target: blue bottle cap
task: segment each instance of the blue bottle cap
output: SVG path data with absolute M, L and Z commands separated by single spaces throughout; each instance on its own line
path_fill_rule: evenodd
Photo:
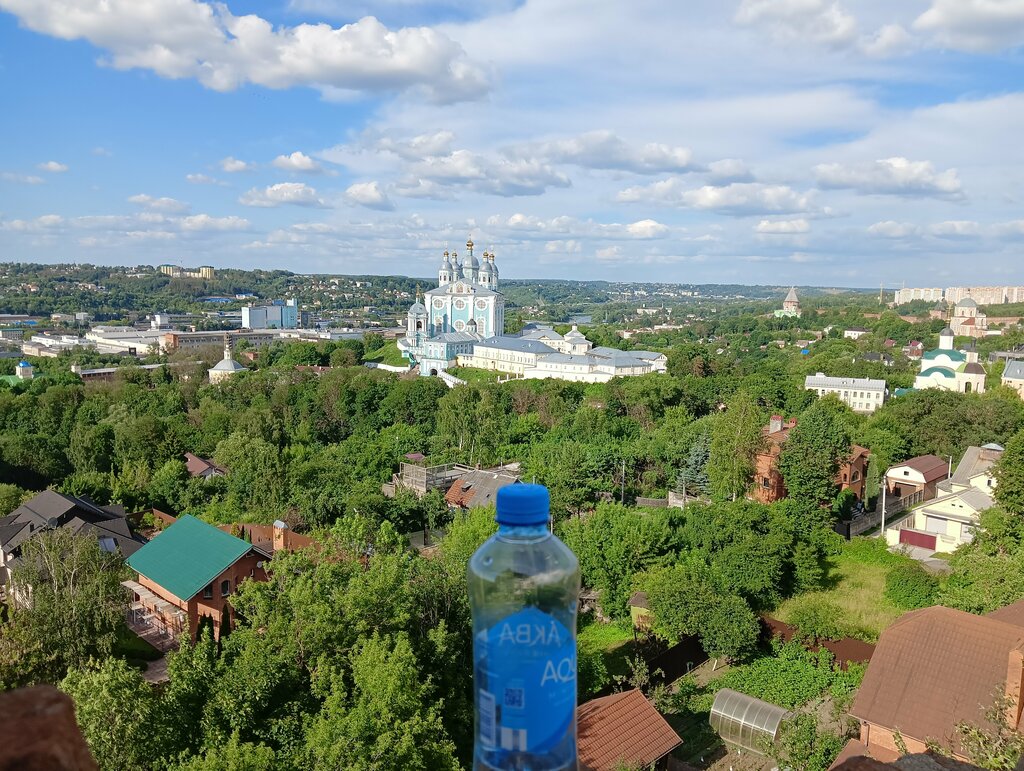
M 496 520 L 499 524 L 516 526 L 537 525 L 545 524 L 549 521 L 550 499 L 547 488 L 538 484 L 512 484 L 498 489 L 496 501 Z

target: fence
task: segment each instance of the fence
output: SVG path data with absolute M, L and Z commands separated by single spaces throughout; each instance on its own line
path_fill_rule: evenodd
M 665 498 L 654 498 L 636 497 L 636 506 L 641 507 L 660 508 L 669 506 L 669 501 Z
M 888 523 L 892 522 L 895 515 L 899 514 L 925 500 L 925 492 L 921 490 L 901 498 L 886 497 L 884 518 L 882 511 L 882 500 L 880 496 L 875 510 L 871 512 L 866 512 L 852 520 L 849 524 L 849 537 L 854 537 L 881 525 L 883 518 Z
M 864 664 L 870 660 L 875 650 L 875 646 L 858 639 L 847 637 L 839 640 L 826 640 L 817 645 L 804 644 L 808 650 L 814 651 L 824 648 L 832 653 L 838 666 L 843 670 L 847 669 L 848 663 Z M 762 631 L 769 637 L 780 637 L 785 643 L 798 636 L 797 628 L 769 616 L 761 616 Z
M 437 377 L 440 379 L 450 388 L 454 388 L 458 385 L 465 385 L 467 381 L 461 379 L 444 371 L 439 371 Z

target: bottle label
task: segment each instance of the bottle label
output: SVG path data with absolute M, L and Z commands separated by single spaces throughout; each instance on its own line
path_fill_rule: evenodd
M 555 618 L 531 606 L 503 619 L 478 634 L 473 648 L 477 689 L 479 743 L 487 750 L 539 753 L 551 751 L 561 743 L 572 724 L 576 703 L 576 645 L 572 633 Z

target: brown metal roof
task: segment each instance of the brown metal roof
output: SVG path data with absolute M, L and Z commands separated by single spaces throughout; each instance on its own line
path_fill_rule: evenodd
M 647 767 L 666 755 L 682 743 L 681 739 L 638 689 L 628 691 L 592 700 L 578 707 L 577 714 L 578 759 L 581 771 L 612 771 L 620 765 Z
M 1024 598 L 1009 605 L 999 608 L 985 615 L 986 617 L 1016 626 L 1024 628 Z
M 944 744 L 955 743 L 955 725 L 964 721 L 976 724 L 983 722 L 984 709 L 991 705 L 996 691 L 1005 688 L 1010 651 L 1024 646 L 1024 628 L 988 617 L 974 615 L 940 606 L 934 606 L 905 614 L 882 633 L 850 713 L 855 717 L 922 741 L 936 740 Z
M 941 458 L 935 455 L 922 455 L 894 465 L 894 467 L 905 466 L 909 467 L 922 474 L 927 483 L 944 478 L 948 475 L 949 467 L 948 459 Z
M 474 470 L 455 480 L 445 494 L 445 500 L 450 505 L 465 509 L 485 506 L 495 502 L 496 492 L 502 487 L 520 482 L 518 477 L 497 471 L 487 470 Z

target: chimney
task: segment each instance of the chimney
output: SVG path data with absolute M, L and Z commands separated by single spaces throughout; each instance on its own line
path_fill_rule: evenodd
M 770 419 L 769 428 L 769 433 L 776 433 L 782 430 L 783 426 L 783 420 L 782 416 L 778 415 L 772 415 Z
M 287 536 L 289 529 L 288 525 L 281 520 L 276 520 L 273 524 L 273 535 L 272 554 L 282 550 L 287 550 Z
M 1022 710 L 1022 686 L 1024 686 L 1024 651 L 1020 647 L 1009 651 L 1005 693 L 1009 701 L 1006 718 L 1009 725 L 1016 728 L 1020 719 Z

